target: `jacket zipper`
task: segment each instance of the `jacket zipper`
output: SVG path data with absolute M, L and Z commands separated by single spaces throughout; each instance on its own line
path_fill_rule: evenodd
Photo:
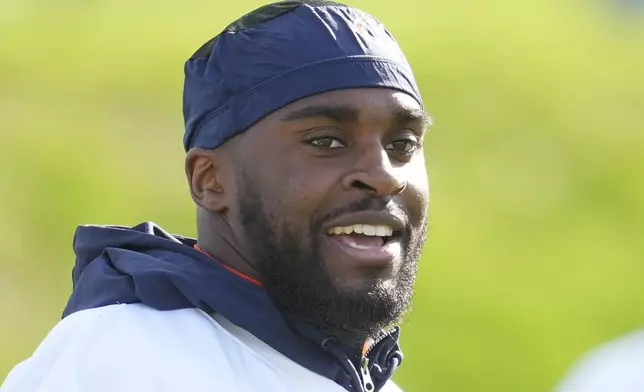
M 395 327 L 394 329 L 382 334 L 375 340 L 374 340 L 365 352 L 363 356 L 363 359 L 368 357 L 368 356 L 375 346 L 376 346 L 381 342 L 387 338 L 392 336 L 396 331 Z
M 369 369 L 368 370 L 369 359 L 365 357 L 360 361 L 362 362 L 361 367 L 362 389 L 363 391 L 370 392 L 374 391 L 375 385 L 372 380 Z
M 365 352 L 361 360 L 360 372 L 361 374 L 363 391 L 370 392 L 374 391 L 375 385 L 371 377 L 369 369 L 369 355 L 373 349 L 381 342 L 387 338 L 392 336 L 397 330 L 394 329 L 382 334 L 376 339 L 374 340 Z

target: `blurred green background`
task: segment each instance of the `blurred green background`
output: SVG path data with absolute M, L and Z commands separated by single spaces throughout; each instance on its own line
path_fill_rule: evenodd
M 393 1 L 356 0 L 347 2 L 372 12 L 394 32 L 414 67 L 427 105 L 435 123 L 427 143 L 428 165 L 433 188 L 431 229 L 421 268 L 415 305 L 402 332 L 406 361 L 395 378 L 406 391 L 458 392 L 463 391 L 549 391 L 582 353 L 598 343 L 644 326 L 644 176 L 644 8 L 636 1 L 397 0 Z M 72 236 L 77 224 L 135 224 L 149 219 L 178 234 L 195 235 L 195 212 L 184 180 L 181 107 L 183 63 L 197 48 L 238 16 L 264 3 L 250 0 L 218 1 L 86 0 L 82 1 L 0 0 L 0 334 L 0 381 L 17 362 L 28 357 L 60 317 L 71 288 Z

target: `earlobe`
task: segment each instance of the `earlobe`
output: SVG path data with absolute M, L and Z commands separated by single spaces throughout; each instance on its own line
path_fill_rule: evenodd
M 227 208 L 227 199 L 224 185 L 221 180 L 223 176 L 222 168 L 219 155 L 214 151 L 197 148 L 193 148 L 188 153 L 186 157 L 186 164 L 185 169 L 192 198 L 197 205 L 211 212 L 224 212 Z

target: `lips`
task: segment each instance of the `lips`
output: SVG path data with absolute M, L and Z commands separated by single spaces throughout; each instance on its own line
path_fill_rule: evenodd
M 390 240 L 385 243 L 381 237 L 369 237 L 362 235 L 334 235 L 332 236 L 327 236 L 329 242 L 334 249 L 346 256 L 346 263 L 361 266 L 379 266 L 383 267 L 389 265 L 399 259 L 402 254 L 402 248 L 399 240 Z
M 400 240 L 406 221 L 390 214 L 378 212 L 363 212 L 344 216 L 330 223 L 326 228 L 326 236 L 333 247 L 347 258 L 347 262 L 361 266 L 385 266 L 389 265 L 402 256 L 402 248 Z
M 360 225 L 373 226 L 382 226 L 391 228 L 393 233 L 391 234 L 400 234 L 407 226 L 407 220 L 402 217 L 385 212 L 360 212 L 358 213 L 346 214 L 337 219 L 330 221 L 325 227 L 325 231 L 328 233 L 330 229 Z
M 349 246 L 356 249 L 362 249 L 364 250 L 381 247 L 387 242 L 387 238 L 379 236 L 369 236 L 361 234 L 341 234 L 339 235 L 333 235 L 332 238 L 340 242 L 345 246 Z

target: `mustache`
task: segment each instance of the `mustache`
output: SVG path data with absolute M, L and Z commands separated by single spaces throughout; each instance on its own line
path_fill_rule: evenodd
M 322 226 L 326 222 L 337 218 L 346 214 L 362 212 L 385 212 L 405 222 L 405 227 L 409 227 L 410 218 L 404 208 L 389 197 L 390 198 L 366 198 L 352 202 L 341 207 L 333 210 L 318 220 L 316 226 Z

